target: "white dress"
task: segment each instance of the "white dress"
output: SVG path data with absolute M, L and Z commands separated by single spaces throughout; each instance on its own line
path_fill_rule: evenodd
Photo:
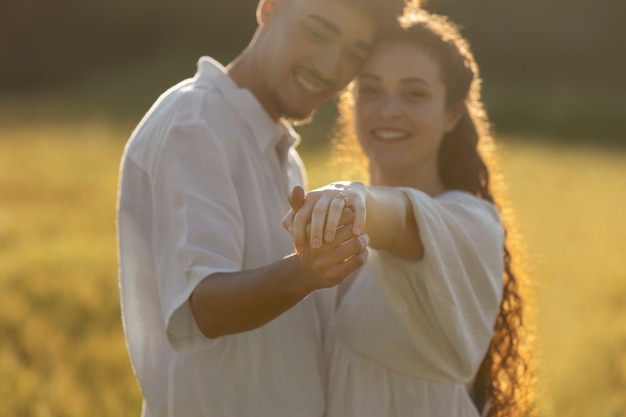
M 333 312 L 324 318 L 327 365 L 327 417 L 478 417 L 477 412 L 465 388 L 477 371 L 491 340 L 502 294 L 503 260 L 503 231 L 495 206 L 464 192 L 456 191 L 448 192 L 434 199 L 416 190 L 403 189 L 411 199 L 425 251 L 421 261 L 408 261 L 383 252 L 371 250 L 368 264 L 337 289 L 328 290 L 317 299 Z

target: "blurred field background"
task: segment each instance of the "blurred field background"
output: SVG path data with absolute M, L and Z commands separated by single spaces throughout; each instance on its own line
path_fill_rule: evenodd
M 195 60 L 204 53 L 213 55 L 226 63 L 244 45 L 254 28 L 254 0 L 231 2 L 184 0 L 176 3 L 159 0 L 116 1 L 91 4 L 61 0 L 52 7 L 42 0 L 24 2 L 4 0 L 0 7 L 0 316 L 0 416 L 138 416 L 141 398 L 129 365 L 119 318 L 115 237 L 115 203 L 119 160 L 126 140 L 144 112 L 164 89 L 195 72 Z M 528 263 L 535 288 L 539 330 L 539 403 L 542 417 L 581 416 L 626 417 L 626 98 L 626 54 L 622 54 L 626 30 L 619 22 L 626 13 L 626 3 L 596 2 L 592 8 L 582 1 L 466 2 L 431 0 L 431 9 L 450 14 L 464 25 L 483 70 L 487 106 L 496 127 L 503 170 L 508 179 L 511 199 L 529 250 Z M 299 128 L 304 140 L 300 148 L 308 168 L 312 188 L 336 179 L 328 162 L 327 134 L 335 111 L 331 104 L 324 105 L 311 125 Z

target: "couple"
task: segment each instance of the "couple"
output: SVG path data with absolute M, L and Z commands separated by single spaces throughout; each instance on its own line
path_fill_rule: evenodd
M 478 89 L 479 77 L 468 46 L 449 22 L 408 5 L 404 12 L 389 0 L 261 0 L 257 9 L 258 28 L 248 47 L 226 69 L 208 57 L 200 61 L 198 75 L 172 88 L 158 100 L 133 133 L 122 162 L 118 208 L 120 278 L 123 319 L 130 355 L 144 398 L 143 416 L 305 416 L 449 416 L 514 415 L 523 405 L 522 354 L 518 351 L 521 311 L 515 276 L 510 269 L 504 229 L 494 203 L 489 178 L 490 139 Z M 357 75 L 342 97 L 342 113 L 346 130 L 341 140 L 356 139 L 369 160 L 370 188 L 358 183 L 336 183 L 304 195 L 305 175 L 294 146 L 298 139 L 286 120 L 306 120 L 320 103 L 345 87 Z

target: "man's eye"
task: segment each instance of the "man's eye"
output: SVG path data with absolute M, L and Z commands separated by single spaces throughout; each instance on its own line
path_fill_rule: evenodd
M 354 61 L 358 64 L 360 65 L 364 63 L 366 59 L 366 58 L 363 54 L 356 51 L 349 51 L 347 54 L 350 59 Z
M 316 29 L 311 27 L 307 27 L 306 30 L 307 35 L 312 39 L 312 40 L 321 42 L 325 41 L 328 37 L 327 35 L 320 31 Z

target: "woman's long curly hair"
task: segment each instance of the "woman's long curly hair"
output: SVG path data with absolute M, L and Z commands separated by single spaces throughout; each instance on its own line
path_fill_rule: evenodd
M 442 80 L 446 88 L 446 106 L 462 106 L 462 115 L 455 128 L 444 136 L 439 152 L 439 174 L 446 188 L 466 191 L 493 203 L 499 208 L 506 233 L 506 238 L 503 253 L 505 268 L 503 279 L 503 296 L 491 344 L 471 386 L 471 395 L 479 410 L 487 410 L 487 416 L 494 417 L 535 415 L 534 379 L 535 365 L 534 333 L 530 295 L 522 257 L 525 253 L 510 206 L 503 178 L 500 173 L 490 124 L 481 99 L 481 81 L 476 63 L 468 43 L 455 24 L 445 17 L 429 13 L 419 8 L 417 2 L 410 2 L 398 25 L 384 29 L 378 38 L 383 41 L 410 41 L 425 51 L 438 63 Z M 367 165 L 365 156 L 359 147 L 355 136 L 353 119 L 354 103 L 350 85 L 339 97 L 339 119 L 333 135 L 333 161 L 341 167 Z M 364 178 L 363 171 L 343 173 Z M 349 159 L 358 154 L 359 163 Z

